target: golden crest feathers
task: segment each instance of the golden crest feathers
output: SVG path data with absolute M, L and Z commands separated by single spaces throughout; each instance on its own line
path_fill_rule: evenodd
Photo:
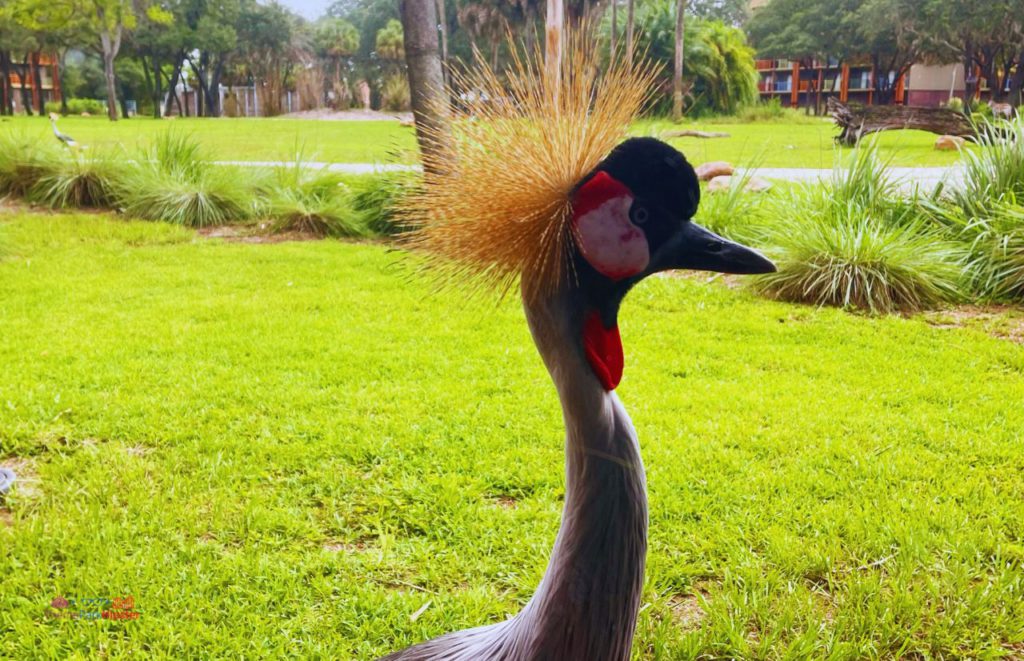
M 602 66 L 595 41 L 582 32 L 567 35 L 559 76 L 545 76 L 542 56 L 538 52 L 524 58 L 511 43 L 512 61 L 508 71 L 499 73 L 478 56 L 472 69 L 453 75 L 451 98 L 460 99 L 456 115 L 435 141 L 443 147 L 435 155 L 425 156 L 423 181 L 399 202 L 398 216 L 411 230 L 405 237 L 406 248 L 425 256 L 429 265 L 472 286 L 486 285 L 505 290 L 522 278 L 524 296 L 531 299 L 559 285 L 568 276 L 571 224 L 571 198 L 573 190 L 627 134 L 629 127 L 653 92 L 656 69 L 647 62 L 629 64 L 623 57 Z

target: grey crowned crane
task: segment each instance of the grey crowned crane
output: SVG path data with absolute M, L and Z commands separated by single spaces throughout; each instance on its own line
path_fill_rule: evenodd
M 771 273 L 773 264 L 755 251 L 715 235 L 693 222 L 701 192 L 694 170 L 678 150 L 653 138 L 622 138 L 647 97 L 653 81 L 650 65 L 613 63 L 597 78 L 596 54 L 583 39 L 572 38 L 556 81 L 537 64 L 515 66 L 506 87 L 483 62 L 472 83 L 493 98 L 511 97 L 510 102 L 470 108 L 477 122 L 453 122 L 446 152 L 425 156 L 424 183 L 403 201 L 402 215 L 415 229 L 407 244 L 452 279 L 481 281 L 506 288 L 518 280 L 530 333 L 557 391 L 565 423 L 566 489 L 562 519 L 547 569 L 535 593 L 519 613 L 504 621 L 443 636 L 388 655 L 390 661 L 527 661 L 623 661 L 629 659 L 642 594 L 647 543 L 648 511 L 645 474 L 634 426 L 615 392 L 623 373 L 623 352 L 618 326 L 619 308 L 628 291 L 645 277 L 675 268 L 742 274 Z
M 79 146 L 77 142 L 71 137 L 59 131 L 57 127 L 57 121 L 59 120 L 59 116 L 55 113 L 49 113 L 49 117 L 53 133 L 58 140 L 67 147 L 71 149 L 77 149 Z

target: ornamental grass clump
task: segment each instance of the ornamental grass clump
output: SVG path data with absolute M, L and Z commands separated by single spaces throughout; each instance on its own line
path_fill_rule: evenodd
M 236 168 L 216 165 L 208 160 L 198 143 L 190 136 L 173 132 L 168 132 L 156 138 L 150 147 L 145 150 L 118 187 L 118 197 L 125 211 L 130 215 L 145 219 L 165 221 L 185 226 L 198 228 L 244 221 L 252 215 L 254 204 L 254 190 L 247 182 L 252 180 Z
M 918 204 L 900 198 L 896 185 L 889 179 L 873 151 L 858 152 L 848 167 L 836 167 L 832 181 L 825 185 L 803 185 L 775 199 L 769 207 L 770 222 L 766 226 L 766 241 L 779 269 L 758 279 L 754 285 L 763 293 L 782 300 L 862 310 L 877 314 L 920 311 L 959 298 L 965 250 L 922 215 Z
M 271 231 L 284 232 L 294 231 L 314 234 L 318 236 L 353 237 L 366 235 L 366 229 L 361 217 L 352 206 L 348 187 L 341 176 L 326 169 L 315 169 L 308 167 L 302 154 L 297 153 L 291 166 L 277 168 L 263 187 L 263 198 L 259 214 L 269 220 Z
M 28 196 L 31 201 L 57 208 L 111 208 L 117 205 L 117 187 L 127 171 L 122 159 L 117 159 L 113 154 L 105 153 L 86 155 L 79 153 L 70 155 L 65 159 L 60 161 L 52 171 L 41 177 L 29 192 Z
M 408 229 L 397 218 L 397 207 L 399 202 L 415 184 L 416 175 L 404 173 L 389 173 L 364 177 L 352 186 L 351 202 L 353 207 L 361 216 L 361 221 L 368 230 L 376 235 L 391 236 L 397 235 Z
M 59 169 L 62 160 L 75 158 L 56 146 L 40 142 L 38 138 L 24 133 L 8 131 L 0 134 L 0 195 L 7 195 L 25 198 L 42 178 L 53 173 Z
M 1024 299 L 1024 121 L 1019 118 L 1013 122 L 998 122 L 979 132 L 978 141 L 982 149 L 963 152 L 963 187 L 954 189 L 944 200 L 934 201 L 928 206 L 935 218 L 968 247 L 971 292 L 982 299 L 1019 301 Z
M 736 241 L 756 245 L 763 245 L 765 238 L 765 196 L 771 193 L 747 191 L 747 186 L 752 177 L 753 167 L 748 167 L 743 173 L 732 175 L 727 189 L 713 192 L 704 189 L 701 194 L 701 199 L 695 221 L 713 232 Z

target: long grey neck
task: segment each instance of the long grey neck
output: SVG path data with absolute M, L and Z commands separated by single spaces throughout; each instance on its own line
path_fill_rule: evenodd
M 566 491 L 562 522 L 545 575 L 530 602 L 511 620 L 442 636 L 384 657 L 390 661 L 628 661 L 643 585 L 647 527 L 646 482 L 636 437 L 630 420 L 615 394 L 604 390 L 587 361 L 582 348 L 582 332 L 586 311 L 581 297 L 568 288 L 540 302 L 525 306 L 531 333 L 560 396 L 566 428 Z
M 606 392 L 592 372 L 582 350 L 582 330 L 585 311 L 580 297 L 567 289 L 543 301 L 525 306 L 531 333 L 559 394 L 566 428 L 566 491 L 562 522 L 547 570 L 533 598 L 512 624 L 514 647 L 527 658 L 610 660 L 628 659 L 642 593 L 648 522 L 645 476 L 633 425 L 614 392 Z

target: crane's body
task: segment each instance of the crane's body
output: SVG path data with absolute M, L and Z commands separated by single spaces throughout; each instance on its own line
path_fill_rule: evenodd
M 606 391 L 592 372 L 579 341 L 585 316 L 581 297 L 568 287 L 548 299 L 525 307 L 531 332 L 558 391 L 566 427 L 566 492 L 562 522 L 546 573 L 531 600 L 518 615 L 501 623 L 450 634 L 385 657 L 389 661 L 483 661 L 541 659 L 604 661 L 628 659 L 642 591 L 647 537 L 647 507 L 645 475 L 632 423 L 614 391 Z
M 57 124 L 58 116 L 54 113 L 50 113 L 49 117 L 53 133 L 58 140 L 67 147 L 71 149 L 76 149 L 79 145 L 73 138 L 59 131 Z
M 479 104 L 468 109 L 476 121 L 452 123 L 452 136 L 437 136 L 448 150 L 425 156 L 423 183 L 401 201 L 400 216 L 415 229 L 408 244 L 454 280 L 489 283 L 500 288 L 518 280 L 532 337 L 559 394 L 566 431 L 566 492 L 561 524 L 544 578 L 523 610 L 507 621 L 442 636 L 384 657 L 393 661 L 628 661 L 643 589 L 648 523 L 645 475 L 634 427 L 614 391 L 623 375 L 623 351 L 618 326 L 619 306 L 633 285 L 654 273 L 674 269 L 695 269 L 739 274 L 768 273 L 775 266 L 755 251 L 717 236 L 693 223 L 701 192 L 694 170 L 678 150 L 653 138 L 623 138 L 655 81 L 654 70 L 640 63 L 612 63 L 597 76 L 599 57 L 582 34 L 569 43 L 558 77 L 516 59 L 513 70 L 499 75 L 482 64 L 480 75 L 459 81 L 464 88 L 485 90 L 488 98 L 509 98 L 506 104 Z

